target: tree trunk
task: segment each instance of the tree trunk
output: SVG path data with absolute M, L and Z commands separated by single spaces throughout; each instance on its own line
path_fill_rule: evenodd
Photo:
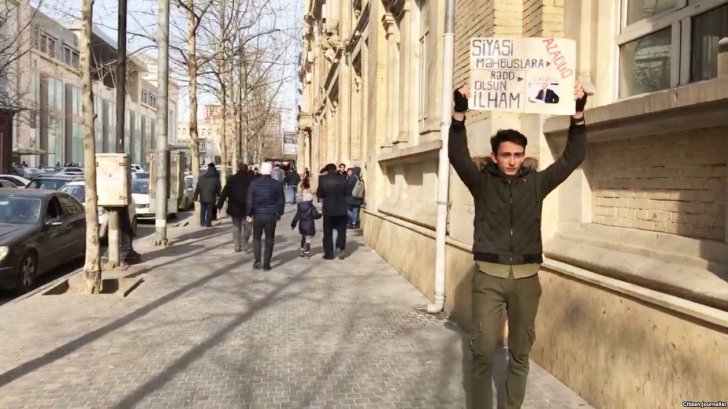
M 95 0 L 83 0 L 82 11 L 82 25 L 80 35 L 80 61 L 82 76 L 84 141 L 84 163 L 86 194 L 85 202 L 86 208 L 86 252 L 84 269 L 85 287 L 84 292 L 90 294 L 99 294 L 102 290 L 98 220 L 98 215 L 96 181 L 96 164 L 95 155 L 96 151 L 94 129 L 93 95 L 91 69 L 91 57 L 90 38 L 92 26 L 93 4 Z
M 198 78 L 198 64 L 196 54 L 196 16 L 194 12 L 194 0 L 188 0 L 188 45 L 189 49 L 188 72 L 190 80 L 189 97 L 190 106 L 189 111 L 189 126 L 191 161 L 191 168 L 195 184 L 199 180 L 201 163 L 200 162 L 199 141 L 197 123 L 197 119 L 198 103 L 197 98 Z M 194 220 L 200 223 L 200 206 L 199 202 L 194 202 Z

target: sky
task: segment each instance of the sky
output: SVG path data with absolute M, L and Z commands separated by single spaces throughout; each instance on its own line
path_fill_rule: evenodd
M 295 63 L 300 52 L 300 28 L 302 20 L 302 0 L 270 0 L 276 7 L 282 10 L 276 22 L 277 26 L 287 31 L 291 43 L 284 61 L 291 62 L 283 68 L 285 76 L 291 78 L 285 81 L 274 105 L 281 110 L 284 131 L 295 131 L 297 110 L 300 96 L 298 92 L 300 85 L 295 74 L 297 70 Z M 151 0 L 133 0 L 128 2 L 127 10 L 128 52 L 140 51 L 151 56 L 157 56 L 156 46 L 138 32 L 151 37 L 157 30 L 158 2 Z M 116 40 L 117 32 L 118 4 L 116 0 L 94 0 L 94 24 L 102 30 L 111 38 Z M 40 9 L 46 14 L 60 20 L 69 21 L 80 20 L 81 0 L 34 0 L 34 5 L 40 4 Z M 181 121 L 188 116 L 189 106 L 186 85 L 180 91 L 180 97 L 177 102 L 178 110 L 178 119 Z M 201 105 L 207 103 L 216 103 L 216 99 L 212 95 L 200 94 L 198 100 Z M 173 12 L 170 18 L 174 18 Z M 202 108 L 198 112 L 202 113 Z

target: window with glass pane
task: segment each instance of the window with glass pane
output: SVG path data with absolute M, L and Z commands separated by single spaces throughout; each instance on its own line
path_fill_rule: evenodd
M 130 111 L 126 109 L 125 113 L 124 130 L 124 151 L 130 155 L 131 155 L 131 135 L 130 128 L 131 130 L 130 121 Z
M 59 111 L 63 111 L 63 84 L 62 80 L 57 79 L 54 81 L 55 91 L 55 109 Z
M 692 19 L 691 48 L 691 81 L 698 81 L 713 78 L 717 76 L 718 43 L 721 38 L 728 37 L 728 5 L 724 5 L 708 12 L 697 16 Z
M 103 130 L 102 126 L 103 110 L 103 101 L 98 97 L 94 95 L 94 115 L 95 113 L 94 129 L 96 149 L 97 152 L 103 152 Z
M 133 112 L 132 115 L 132 122 L 134 131 L 133 134 L 133 141 L 132 146 L 133 152 L 133 161 L 138 164 L 141 163 L 141 145 L 142 141 L 141 128 L 141 116 Z
M 42 83 L 46 86 L 47 98 L 47 108 L 50 112 L 55 109 L 55 88 L 53 83 L 54 79 L 51 77 L 47 77 L 47 79 L 41 79 Z M 42 90 L 40 94 L 43 94 Z
M 665 89 L 670 86 L 671 74 L 671 29 L 667 28 L 630 42 L 623 44 L 620 48 L 620 85 L 619 90 L 620 98 Z
M 74 123 L 72 126 L 72 161 L 81 165 L 84 163 L 83 156 L 83 129 L 82 124 Z
M 63 120 L 52 115 L 49 116 L 48 131 L 48 141 L 49 163 L 50 165 L 54 165 L 58 162 L 63 162 L 64 158 L 63 157 Z
M 116 104 L 112 102 L 106 101 L 105 103 L 106 107 L 107 123 L 106 148 L 105 152 L 115 152 L 116 148 L 116 113 L 115 108 Z
M 56 41 L 54 38 L 48 37 L 47 44 L 47 51 L 48 55 L 54 58 L 56 57 Z
M 627 0 L 627 24 L 631 24 L 640 20 L 651 17 L 676 8 L 677 4 L 677 0 Z

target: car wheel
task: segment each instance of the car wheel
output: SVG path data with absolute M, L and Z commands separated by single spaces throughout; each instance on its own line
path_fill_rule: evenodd
M 37 258 L 32 252 L 26 252 L 21 259 L 18 269 L 18 274 L 16 286 L 16 291 L 19 295 L 25 293 L 31 290 L 35 284 L 37 273 Z
M 138 222 L 137 221 L 137 216 L 133 217 L 131 224 L 131 232 L 133 237 L 136 237 L 137 233 L 137 226 Z

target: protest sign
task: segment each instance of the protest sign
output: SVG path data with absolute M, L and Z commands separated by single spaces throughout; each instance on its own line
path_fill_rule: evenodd
M 470 110 L 500 111 L 562 115 L 572 115 L 576 111 L 573 93 L 576 72 L 575 61 L 575 41 L 567 39 L 541 38 L 472 38 L 470 52 L 470 85 L 471 89 Z

